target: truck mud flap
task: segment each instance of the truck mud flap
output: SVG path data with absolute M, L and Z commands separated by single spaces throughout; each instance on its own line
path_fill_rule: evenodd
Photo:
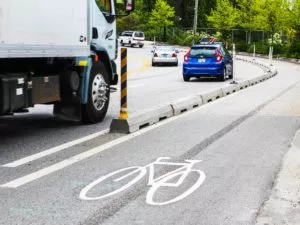
M 59 119 L 72 121 L 77 122 L 81 122 L 82 117 L 81 113 L 81 109 L 82 105 L 79 103 L 67 103 L 61 102 L 55 104 L 53 114 Z

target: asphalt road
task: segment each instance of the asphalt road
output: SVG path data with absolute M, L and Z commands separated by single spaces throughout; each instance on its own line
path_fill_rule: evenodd
M 109 110 L 107 116 L 103 122 L 99 124 L 88 126 L 66 121 L 57 121 L 52 114 L 52 106 L 39 105 L 33 108 L 29 114 L 23 114 L 12 117 L 4 117 L 0 118 L 0 164 L 4 164 L 47 149 L 102 131 L 108 128 L 113 118 L 117 118 L 120 110 L 120 96 L 119 91 L 112 94 Z M 150 66 L 151 58 L 151 47 L 146 45 L 143 49 L 135 48 L 128 48 L 128 70 L 129 74 L 128 87 L 128 95 L 129 115 L 146 110 L 158 105 L 192 95 L 209 91 L 213 89 L 229 85 L 230 81 L 222 82 L 211 80 L 195 80 L 189 83 L 182 82 L 182 61 L 184 53 L 179 54 L 180 63 L 179 67 L 157 67 L 153 68 Z M 236 70 L 237 74 L 235 79 L 239 81 L 258 76 L 262 74 L 262 70 L 254 65 L 241 62 L 237 62 Z M 119 58 L 117 61 L 119 65 Z
M 0 224 L 25 224 L 36 225 L 45 224 L 72 225 L 76 224 L 135 225 L 232 225 L 255 224 L 256 216 L 264 201 L 268 199 L 271 188 L 284 156 L 300 123 L 300 71 L 298 66 L 285 63 L 277 63 L 279 74 L 274 78 L 194 110 L 172 118 L 131 135 L 107 134 L 47 156 L 13 167 L 0 167 Z M 70 140 L 102 129 L 106 124 L 86 127 L 67 123 L 54 122 L 49 112 L 44 109 L 34 115 L 27 115 L 13 120 L 5 118 L 1 126 L 4 138 L 1 144 L 1 164 L 30 155 L 30 152 L 42 152 L 45 146 L 55 146 L 57 136 L 61 142 L 65 136 Z M 153 78 L 141 79 L 151 75 L 151 67 L 138 74 L 133 73 L 129 80 L 133 83 L 139 80 L 153 85 L 153 90 L 147 85 L 132 89 L 132 107 L 138 110 L 143 110 L 145 100 L 152 106 L 160 102 L 157 98 L 163 98 L 167 101 L 208 90 L 219 85 L 227 85 L 220 82 L 202 81 L 187 83 L 180 82 L 181 74 L 174 68 L 161 68 L 166 73 Z M 262 71 L 250 65 L 239 63 L 238 68 L 243 74 L 239 79 L 244 79 Z M 115 175 L 114 179 L 104 180 L 89 191 L 85 187 L 115 171 L 131 167 Z M 127 185 L 133 184 L 121 192 L 96 200 L 88 200 L 85 198 L 97 198 Z M 124 177 L 125 173 L 137 169 L 135 173 Z M 156 161 L 159 157 L 171 157 L 160 162 Z M 139 49 L 134 49 L 136 55 L 141 54 Z M 7 122 L 13 122 L 13 126 L 8 127 Z M 170 93 L 163 94 L 161 88 Z M 116 109 L 110 115 L 118 114 Z M 36 145 L 35 151 L 29 148 Z M 169 74 L 174 69 L 178 72 Z

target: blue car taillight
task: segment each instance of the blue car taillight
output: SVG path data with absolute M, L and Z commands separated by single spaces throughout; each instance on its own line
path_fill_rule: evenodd
M 223 58 L 222 54 L 217 50 L 216 49 L 216 54 L 215 54 L 217 58 L 216 57 L 216 62 L 221 62 Z
M 188 57 L 190 56 L 191 48 L 184 56 L 184 62 L 188 62 Z

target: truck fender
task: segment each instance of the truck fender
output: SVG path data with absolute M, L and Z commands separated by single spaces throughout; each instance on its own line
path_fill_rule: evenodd
M 105 65 L 108 72 L 109 73 L 110 81 L 111 83 L 114 79 L 114 76 L 113 67 L 109 58 L 109 56 L 106 50 L 107 49 L 105 49 L 101 47 L 96 47 L 94 44 L 91 48 L 93 52 L 97 55 L 100 61 Z M 88 66 L 85 69 L 83 78 L 82 82 L 81 93 L 82 104 L 87 104 L 88 100 L 88 91 L 89 87 L 90 73 L 93 66 L 93 60 L 89 60 Z
M 100 46 L 94 45 L 93 46 L 92 44 L 91 49 L 96 55 L 98 55 L 100 61 L 102 61 L 105 66 L 106 66 L 107 70 L 110 75 L 110 81 L 112 81 L 114 77 L 113 78 L 114 74 L 113 67 L 110 60 L 109 55 L 106 49 Z

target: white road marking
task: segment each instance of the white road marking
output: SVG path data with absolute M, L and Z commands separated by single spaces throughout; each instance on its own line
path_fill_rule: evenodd
M 66 149 L 82 143 L 93 139 L 106 134 L 109 132 L 109 129 L 106 129 L 106 130 L 95 133 L 81 138 L 52 148 L 32 155 L 15 161 L 1 166 L 3 167 L 7 167 L 14 168 L 25 164 L 36 160 L 50 155 Z
M 150 205 L 156 205 L 160 206 L 169 204 L 174 203 L 181 200 L 185 198 L 191 194 L 199 188 L 203 183 L 205 179 L 205 173 L 200 170 L 192 169 L 195 164 L 201 162 L 201 160 L 187 160 L 183 163 L 176 163 L 162 160 L 171 159 L 168 157 L 159 157 L 153 162 L 143 167 L 139 166 L 135 166 L 124 168 L 108 174 L 99 178 L 86 186 L 80 193 L 79 198 L 82 200 L 99 200 L 110 197 L 123 191 L 132 186 L 145 176 L 147 172 L 147 168 L 149 168 L 148 186 L 151 186 L 147 194 L 146 203 Z M 154 196 L 157 190 L 161 187 L 169 187 L 173 189 L 180 186 L 191 172 L 195 172 L 198 174 L 198 178 L 193 185 L 184 192 L 170 200 L 169 201 L 161 202 L 154 201 Z M 131 180 L 123 186 L 115 190 L 113 189 L 109 192 L 103 195 L 89 197 L 87 193 L 96 186 L 107 179 L 112 177 L 114 182 L 118 182 L 129 177 L 133 180 Z M 155 165 L 163 165 L 167 166 L 170 165 L 179 167 L 170 172 L 165 173 L 165 174 L 155 178 Z M 113 177 L 117 175 L 121 176 L 117 178 L 114 178 Z M 174 178 L 179 177 L 178 181 L 174 180 Z M 128 170 L 128 173 L 123 173 Z M 136 173 L 135 177 L 132 176 Z
M 145 84 L 139 84 L 137 85 L 130 85 L 129 88 L 135 88 L 139 87 L 146 86 Z
M 122 143 L 130 140 L 143 134 L 172 122 L 178 119 L 189 115 L 203 109 L 206 105 L 194 110 L 189 111 L 183 114 L 167 119 L 166 120 L 148 127 L 136 132 L 125 136 L 105 144 L 89 150 L 80 154 L 79 154 L 48 167 L 19 178 L 4 184 L 0 185 L 0 187 L 5 188 L 17 188 L 21 186 L 43 177 L 52 173 L 58 171 L 76 163 L 95 155 Z M 208 105 L 212 105 L 212 103 Z

